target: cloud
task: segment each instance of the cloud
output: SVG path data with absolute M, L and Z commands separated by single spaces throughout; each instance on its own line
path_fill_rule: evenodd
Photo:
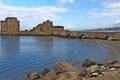
M 19 7 L 9 6 L 2 4 L 0 6 L 0 15 L 5 15 L 10 14 L 12 16 L 20 16 L 18 17 L 22 18 L 30 16 L 28 17 L 33 18 L 36 16 L 39 20 L 40 17 L 41 19 L 48 18 L 55 18 L 56 17 L 56 13 L 62 12 L 66 12 L 68 10 L 65 8 L 60 8 L 51 6 L 47 6 L 35 8 L 27 8 L 21 7 L 23 8 Z
M 106 8 L 116 9 L 120 9 L 120 2 L 118 3 L 117 1 L 116 3 L 112 3 L 108 4 L 109 3 L 104 3 L 104 4 Z
M 120 24 L 120 20 L 118 20 L 114 22 L 116 23 L 114 24 Z
M 66 3 L 72 3 L 76 1 L 74 0 L 59 0 L 59 2 Z
M 115 2 L 113 3 L 103 3 L 102 5 L 104 6 L 104 10 L 100 12 L 96 12 L 98 11 L 95 12 L 92 12 L 89 14 L 93 15 L 91 16 L 96 18 L 103 17 L 120 17 L 120 2 Z
M 73 25 L 69 24 L 64 27 L 66 31 L 67 30 L 77 30 L 75 26 Z
M 117 20 L 110 26 L 115 27 L 120 27 L 120 19 L 118 20 Z
M 0 19 L 3 19 L 9 16 L 18 17 L 22 24 L 23 25 L 30 24 L 31 22 L 35 23 L 33 22 L 40 20 L 52 19 L 52 20 L 57 18 L 60 16 L 57 16 L 57 13 L 62 13 L 67 12 L 67 8 L 58 7 L 50 6 L 46 6 L 34 8 L 19 7 L 9 6 L 11 5 L 6 5 L 2 3 L 0 3 L 0 16 L 1 14 Z
M 81 1 L 87 1 L 96 2 L 107 3 L 120 2 L 120 0 L 78 0 Z

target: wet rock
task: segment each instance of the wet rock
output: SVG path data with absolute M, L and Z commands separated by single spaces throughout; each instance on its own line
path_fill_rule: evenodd
M 24 80 L 35 80 L 41 76 L 37 73 L 35 72 L 29 72 L 26 79 Z
M 80 69 L 66 62 L 60 62 L 55 65 L 55 69 L 59 72 L 66 72 L 73 71 L 79 74 L 83 73 L 82 72 Z
M 38 80 L 54 80 L 57 76 L 53 71 L 49 71 L 49 72 L 41 76 Z
M 90 65 L 95 65 L 97 63 L 92 59 L 86 59 L 82 66 L 83 67 L 87 67 L 85 68 L 92 66 Z
M 78 77 L 77 73 L 76 73 L 72 71 L 68 72 L 64 72 L 58 75 L 58 77 L 54 80 L 81 80 L 79 79 L 78 78 Z
M 42 75 L 43 75 L 49 72 L 51 70 L 46 68 L 42 71 Z

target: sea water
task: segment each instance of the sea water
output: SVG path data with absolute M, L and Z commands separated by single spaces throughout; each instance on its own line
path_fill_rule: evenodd
M 68 62 L 76 66 L 80 67 L 84 61 L 84 60 L 88 58 L 92 58 L 98 62 L 102 61 L 108 54 L 108 52 L 106 48 L 101 46 L 90 43 L 79 39 L 71 38 L 56 37 L 50 36 L 0 36 L 0 80 L 24 80 L 25 77 L 28 72 L 33 71 L 39 72 L 45 68 L 48 68 L 54 70 L 54 66 L 57 62 L 64 61 Z

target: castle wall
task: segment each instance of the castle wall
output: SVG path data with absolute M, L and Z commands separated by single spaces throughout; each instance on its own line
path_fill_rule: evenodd
M 19 22 L 17 19 L 18 18 L 11 17 L 13 18 L 9 17 L 4 20 L 6 21 L 1 21 L 1 30 L 2 34 L 19 34 L 20 31 Z
M 30 30 L 31 35 L 32 34 L 41 35 L 51 35 L 53 33 L 51 32 L 58 31 L 64 31 L 64 27 L 62 26 L 53 26 L 52 22 L 48 20 L 42 23 L 43 24 L 38 24 L 37 26 Z M 29 33 L 28 34 L 30 33 L 28 32 L 26 33 L 25 31 L 25 34 Z M 23 32 L 22 33 L 23 35 Z
M 6 21 L 1 21 L 1 31 L 2 33 L 7 32 L 7 25 Z
M 64 27 L 62 26 L 53 26 L 53 31 L 64 31 Z

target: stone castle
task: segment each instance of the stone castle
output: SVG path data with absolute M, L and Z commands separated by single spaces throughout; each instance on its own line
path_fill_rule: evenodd
M 21 34 L 19 35 L 50 35 L 53 33 L 51 32 L 58 31 L 64 31 L 64 27 L 62 26 L 53 26 L 53 23 L 49 20 L 46 21 L 41 24 L 39 24 L 35 27 L 29 31 L 28 30 L 22 31 L 20 31 L 20 21 L 18 21 L 16 17 L 8 17 L 3 21 L 1 21 L 1 34 L 5 34 L 3 35 L 7 34 L 11 35 L 12 34 L 17 35 Z
M 47 36 L 45 35 L 49 36 L 54 35 L 52 36 L 57 36 L 68 37 L 81 38 L 82 35 L 84 35 L 84 38 L 87 39 L 108 39 L 109 37 L 109 35 L 112 39 L 113 40 L 120 40 L 120 32 L 74 32 L 66 30 L 65 31 L 63 26 L 54 26 L 52 22 L 49 20 L 46 21 L 40 24 L 39 24 L 32 29 L 30 30 L 20 31 L 20 21 L 16 19 L 18 18 L 14 17 L 8 17 L 3 21 L 1 21 L 1 34 L 4 35 L 40 35 Z
M 20 26 L 19 28 L 20 25 L 18 20 L 16 19 L 18 18 L 13 17 L 9 17 L 7 18 L 3 21 L 1 21 L 1 33 L 4 34 L 19 34 L 20 30 Z

